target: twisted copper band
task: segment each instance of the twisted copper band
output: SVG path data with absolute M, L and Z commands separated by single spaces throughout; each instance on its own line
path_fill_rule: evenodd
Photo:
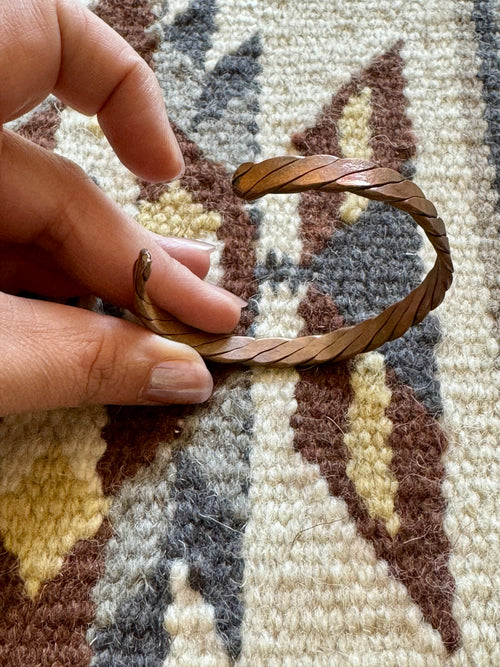
M 370 199 L 380 200 L 409 213 L 426 234 L 437 253 L 435 264 L 421 284 L 403 299 L 387 308 L 381 313 L 356 325 L 339 329 L 326 334 L 305 336 L 293 339 L 277 338 L 254 339 L 250 337 L 205 333 L 181 323 L 157 308 L 148 300 L 145 287 L 151 271 L 151 256 L 147 250 L 142 250 L 134 267 L 135 303 L 138 316 L 143 325 L 164 337 L 193 346 L 204 358 L 217 362 L 286 367 L 343 360 L 377 348 L 386 342 L 398 338 L 440 304 L 452 281 L 453 268 L 445 227 L 433 204 L 426 199 L 420 188 L 397 172 L 360 159 L 343 159 L 323 154 L 304 158 L 287 156 L 241 165 L 234 174 L 233 186 L 237 194 L 247 200 L 253 200 L 270 193 L 290 193 L 308 190 L 319 190 L 325 192 L 348 191 Z

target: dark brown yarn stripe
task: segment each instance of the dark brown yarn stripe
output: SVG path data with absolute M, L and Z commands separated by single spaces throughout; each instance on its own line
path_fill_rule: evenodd
M 51 101 L 42 106 L 39 111 L 34 111 L 29 117 L 27 121 L 20 126 L 15 132 L 21 136 L 31 141 L 48 150 L 52 150 L 56 147 L 55 134 L 60 124 L 60 114 L 64 106 L 62 103 Z
M 298 313 L 307 324 L 304 331 L 308 332 L 304 335 L 313 334 L 319 334 L 339 329 L 344 326 L 344 321 L 331 297 L 320 292 L 315 285 L 310 285 L 304 298 L 299 305 Z M 308 323 L 314 323 L 313 328 Z
M 314 126 L 293 136 L 293 144 L 302 155 L 329 154 L 341 156 L 339 143 L 338 122 L 350 97 L 359 94 L 366 87 L 371 88 L 372 113 L 370 121 L 371 135 L 370 144 L 373 150 L 373 161 L 400 172 L 406 161 L 415 154 L 416 142 L 411 126 L 411 122 L 405 113 L 407 101 L 404 95 L 405 80 L 402 74 L 404 63 L 399 53 L 403 43 L 398 43 L 390 51 L 373 61 L 370 67 L 353 77 L 349 83 L 342 87 L 320 114 Z M 303 254 L 302 262 L 308 264 L 312 256 L 321 251 L 341 222 L 340 217 L 340 208 L 344 198 L 343 193 L 326 194 L 318 192 L 305 192 L 301 197 L 299 212 L 302 220 Z
M 176 135 L 184 155 L 186 166 L 185 172 L 180 184 L 189 191 L 195 201 L 201 203 L 206 211 L 220 213 L 223 221 L 217 232 L 217 237 L 225 243 L 221 258 L 221 264 L 224 272 L 220 285 L 246 300 L 257 294 L 257 286 L 254 275 L 256 260 L 254 246 L 256 228 L 244 203 L 233 191 L 231 179 L 224 166 L 206 158 L 199 147 L 187 138 L 184 133 L 176 128 Z M 244 334 L 254 318 L 251 310 L 244 310 L 238 327 L 235 331 L 236 334 Z
M 87 628 L 93 619 L 94 606 L 89 595 L 102 572 L 104 546 L 111 534 L 109 523 L 105 521 L 93 540 L 80 540 L 66 557 L 60 573 L 53 579 L 44 584 L 38 597 L 33 601 L 25 595 L 23 583 L 18 574 L 17 560 L 0 545 L 0 640 L 0 666 L 5 667 L 87 667 L 92 656 L 92 652 L 85 639 Z
M 392 392 L 392 399 L 387 411 L 387 417 L 396 425 L 388 443 L 394 453 L 391 466 L 399 485 L 395 508 L 401 519 L 401 525 L 392 550 L 386 557 L 395 575 L 403 581 L 412 597 L 422 609 L 425 618 L 439 631 L 448 650 L 453 651 L 460 645 L 461 635 L 459 627 L 452 614 L 452 608 L 455 584 L 449 568 L 451 546 L 443 525 L 446 506 L 442 493 L 442 486 L 445 472 L 442 458 L 448 446 L 446 435 L 439 424 L 416 399 L 411 389 L 400 382 L 393 371 L 387 373 L 387 383 Z
M 125 479 L 132 477 L 141 467 L 150 465 L 154 459 L 159 444 L 170 442 L 181 434 L 184 420 L 195 410 L 193 406 L 148 407 L 144 406 L 108 406 L 108 421 L 101 434 L 107 445 L 106 451 L 98 463 L 97 470 L 102 480 L 103 490 L 106 495 L 115 494 Z
M 362 535 L 372 543 L 378 557 L 387 561 L 394 576 L 403 583 L 429 623 L 438 630 L 448 650 L 452 653 L 460 644 L 460 630 L 452 615 L 454 581 L 449 570 L 450 545 L 443 526 L 445 504 L 441 489 L 444 476 L 442 457 L 448 445 L 446 437 L 438 423 L 418 401 L 410 388 L 401 383 L 393 371 L 387 371 L 387 384 L 393 396 L 385 414 L 395 424 L 387 445 L 394 451 L 390 468 L 399 482 L 394 509 L 400 517 L 400 529 L 394 538 L 389 535 L 383 521 L 369 517 L 366 507 L 346 473 L 346 468 L 350 455 L 344 443 L 344 436 L 348 431 L 347 413 L 353 397 L 350 381 L 351 361 L 304 371 L 296 388 L 297 411 L 290 421 L 295 430 L 294 446 L 308 462 L 318 464 L 332 495 L 343 498 Z M 343 325 L 341 317 L 336 323 L 329 319 L 329 303 L 320 303 L 326 298 L 310 287 L 308 295 L 313 302 L 319 298 L 318 309 L 305 298 L 298 310 L 307 323 L 300 335 L 337 324 L 337 328 Z
M 151 3 L 147 0 L 100 0 L 94 10 L 95 14 L 109 25 L 125 39 L 151 67 L 153 63 L 153 55 L 158 43 L 157 37 L 151 32 L 146 30 L 157 20 L 151 10 Z
M 308 462 L 319 465 L 322 476 L 327 480 L 331 495 L 343 498 L 362 535 L 373 544 L 377 557 L 387 561 L 394 576 L 404 583 L 411 597 L 420 608 L 426 620 L 439 631 L 449 651 L 455 650 L 460 642 L 460 631 L 452 615 L 452 604 L 454 585 L 448 566 L 450 546 L 443 528 L 444 503 L 441 492 L 443 473 L 441 457 L 447 445 L 445 436 L 438 424 L 416 400 L 411 389 L 403 385 L 389 372 L 389 385 L 393 393 L 387 416 L 394 422 L 394 431 L 388 443 L 394 453 L 391 466 L 399 485 L 395 508 L 401 520 L 400 529 L 394 538 L 390 536 L 381 520 L 370 517 L 364 504 L 346 473 L 346 466 L 350 456 L 344 442 L 344 433 L 348 432 L 347 414 L 352 398 L 349 376 L 349 361 L 303 372 L 295 391 L 298 407 L 291 423 L 295 430 L 295 447 Z
M 101 434 L 107 445 L 106 451 L 96 466 L 102 482 L 105 495 L 115 495 L 124 481 L 134 476 L 140 468 L 149 466 L 154 460 L 158 447 L 172 442 L 181 436 L 185 422 L 198 408 L 194 405 L 171 405 L 166 407 L 156 406 L 108 406 L 108 422 L 104 427 Z M 231 369 L 218 366 L 215 370 L 211 368 L 214 380 L 214 388 L 221 386 L 231 372 Z

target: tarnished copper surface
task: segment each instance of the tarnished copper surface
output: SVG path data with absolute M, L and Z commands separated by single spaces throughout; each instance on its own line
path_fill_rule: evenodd
M 309 157 L 282 156 L 257 163 L 245 163 L 238 168 L 233 177 L 233 186 L 236 193 L 245 200 L 253 200 L 271 193 L 292 193 L 318 189 L 323 192 L 346 191 L 371 199 L 383 201 L 410 214 L 425 233 L 437 253 L 435 264 L 421 284 L 403 299 L 388 307 L 381 313 L 356 325 L 339 329 L 325 334 L 300 337 L 294 339 L 274 338 L 261 338 L 205 333 L 173 319 L 150 302 L 146 292 L 146 284 L 151 271 L 151 256 L 146 249 L 142 249 L 134 267 L 135 304 L 138 317 L 143 325 L 162 336 L 192 346 L 205 358 L 218 362 L 285 367 L 317 364 L 329 361 L 340 361 L 377 348 L 386 342 L 398 338 L 440 304 L 452 282 L 453 266 L 444 223 L 437 215 L 434 205 L 426 199 L 419 187 L 394 170 L 380 167 L 365 160 L 324 155 L 317 155 Z

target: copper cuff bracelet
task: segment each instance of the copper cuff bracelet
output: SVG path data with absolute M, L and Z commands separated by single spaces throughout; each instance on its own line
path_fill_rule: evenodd
M 209 334 L 183 324 L 149 302 L 145 287 L 151 271 L 151 256 L 147 250 L 142 250 L 134 266 L 135 308 L 140 322 L 150 330 L 171 340 L 187 344 L 196 349 L 203 358 L 214 362 L 287 367 L 317 364 L 348 359 L 358 354 L 374 350 L 386 342 L 400 337 L 412 326 L 422 321 L 428 313 L 439 305 L 452 282 L 453 266 L 444 223 L 437 215 L 434 205 L 426 199 L 419 187 L 395 171 L 361 159 L 341 158 L 325 155 L 307 157 L 285 156 L 266 160 L 259 163 L 245 163 L 238 168 L 233 177 L 233 187 L 238 195 L 247 200 L 254 200 L 270 193 L 293 193 L 316 189 L 325 192 L 346 191 L 371 199 L 383 201 L 410 214 L 425 233 L 437 254 L 435 264 L 421 284 L 401 300 L 390 306 L 378 315 L 352 326 L 344 327 L 322 335 L 310 335 L 292 339 L 278 338 L 256 338 L 226 334 Z

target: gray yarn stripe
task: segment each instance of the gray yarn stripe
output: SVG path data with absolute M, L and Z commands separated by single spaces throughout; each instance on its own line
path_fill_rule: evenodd
M 175 49 L 188 55 L 197 69 L 204 68 L 206 52 L 212 47 L 211 36 L 216 31 L 215 17 L 217 8 L 215 0 L 192 0 L 185 12 L 177 15 L 171 25 L 167 25 L 164 30 L 165 40 L 173 45 Z
M 160 453 L 152 467 L 140 471 L 136 478 L 125 483 L 113 504 L 110 514 L 114 532 L 106 546 L 104 572 L 93 591 L 93 597 L 96 608 L 93 626 L 87 632 L 87 640 L 95 654 L 90 667 L 102 667 L 122 665 L 152 665 L 152 655 L 163 655 L 167 652 L 169 639 L 163 629 L 163 618 L 149 612 L 161 603 L 165 608 L 171 601 L 169 586 L 163 586 L 157 575 L 162 563 L 163 530 L 167 530 L 176 509 L 172 501 L 172 491 L 176 470 L 169 458 Z
M 197 0 L 191 2 L 186 11 L 176 16 L 172 25 L 166 25 L 163 30 L 164 38 L 154 56 L 156 75 L 163 91 L 169 115 L 178 127 L 188 134 L 197 111 L 196 101 L 202 96 L 205 73 L 205 55 L 212 44 L 211 37 L 216 28 L 215 19 L 217 8 L 214 0 Z
M 171 601 L 170 574 L 173 563 L 181 558 L 189 565 L 189 584 L 214 606 L 217 630 L 229 655 L 236 658 L 241 648 L 241 627 L 243 607 L 240 597 L 244 565 L 241 550 L 242 535 L 248 516 L 249 452 L 252 430 L 252 406 L 248 385 L 248 373 L 235 373 L 214 394 L 212 400 L 191 419 L 176 446 L 172 461 L 163 456 L 153 468 L 142 472 L 144 479 L 127 484 L 120 495 L 114 515 L 116 536 L 111 539 L 107 549 L 106 570 L 94 593 L 97 608 L 95 624 L 87 637 L 95 652 L 92 667 L 118 665 L 160 667 L 168 653 L 171 639 L 164 627 L 165 612 Z
M 490 149 L 496 172 L 494 183 L 496 190 L 500 195 L 500 76 L 499 39 L 500 29 L 496 19 L 495 9 L 490 0 L 474 0 L 474 6 L 472 14 L 478 40 L 478 53 L 481 59 L 481 64 L 478 75 L 483 83 L 483 96 L 486 103 L 486 108 L 484 116 L 488 125 L 485 140 Z M 497 209 L 500 205 L 500 196 L 497 202 Z
M 415 224 L 406 214 L 378 202 L 371 202 L 356 224 L 336 230 L 326 248 L 315 256 L 308 267 L 298 267 L 285 258 L 278 262 L 274 253 L 269 253 L 265 264 L 256 268 L 257 280 L 266 280 L 276 288 L 279 283 L 286 281 L 294 293 L 300 284 L 314 283 L 322 293 L 332 296 L 348 326 L 382 311 L 385 307 L 402 298 L 422 280 L 423 266 L 419 253 L 422 241 Z M 437 317 L 430 315 L 422 323 L 405 334 L 401 339 L 388 343 L 381 348 L 389 367 L 393 368 L 401 380 L 413 388 L 420 401 L 434 414 L 440 414 L 442 409 L 434 355 L 434 348 L 440 337 Z
M 240 46 L 236 51 L 221 58 L 212 72 L 208 72 L 204 79 L 201 93 L 196 103 L 197 112 L 192 121 L 192 137 L 204 151 L 208 157 L 224 164 L 231 173 L 243 162 L 256 159 L 259 151 L 255 138 L 258 128 L 255 120 L 258 109 L 258 98 L 260 89 L 256 79 L 262 70 L 258 60 L 261 54 L 261 46 L 259 37 L 255 35 Z
M 260 38 L 256 35 L 240 45 L 233 53 L 224 55 L 212 71 L 207 72 L 205 67 L 206 53 L 212 44 L 211 36 L 216 29 L 215 18 L 218 6 L 211 0 L 197 0 L 190 4 L 186 11 L 176 16 L 173 24 L 164 27 L 164 40 L 155 56 L 157 77 L 163 90 L 168 110 L 172 119 L 202 150 L 207 157 L 225 165 L 228 171 L 234 171 L 241 162 L 256 159 L 259 151 L 255 139 L 258 129 L 255 120 L 258 109 L 259 86 L 256 79 L 261 70 L 258 60 L 261 54 Z

